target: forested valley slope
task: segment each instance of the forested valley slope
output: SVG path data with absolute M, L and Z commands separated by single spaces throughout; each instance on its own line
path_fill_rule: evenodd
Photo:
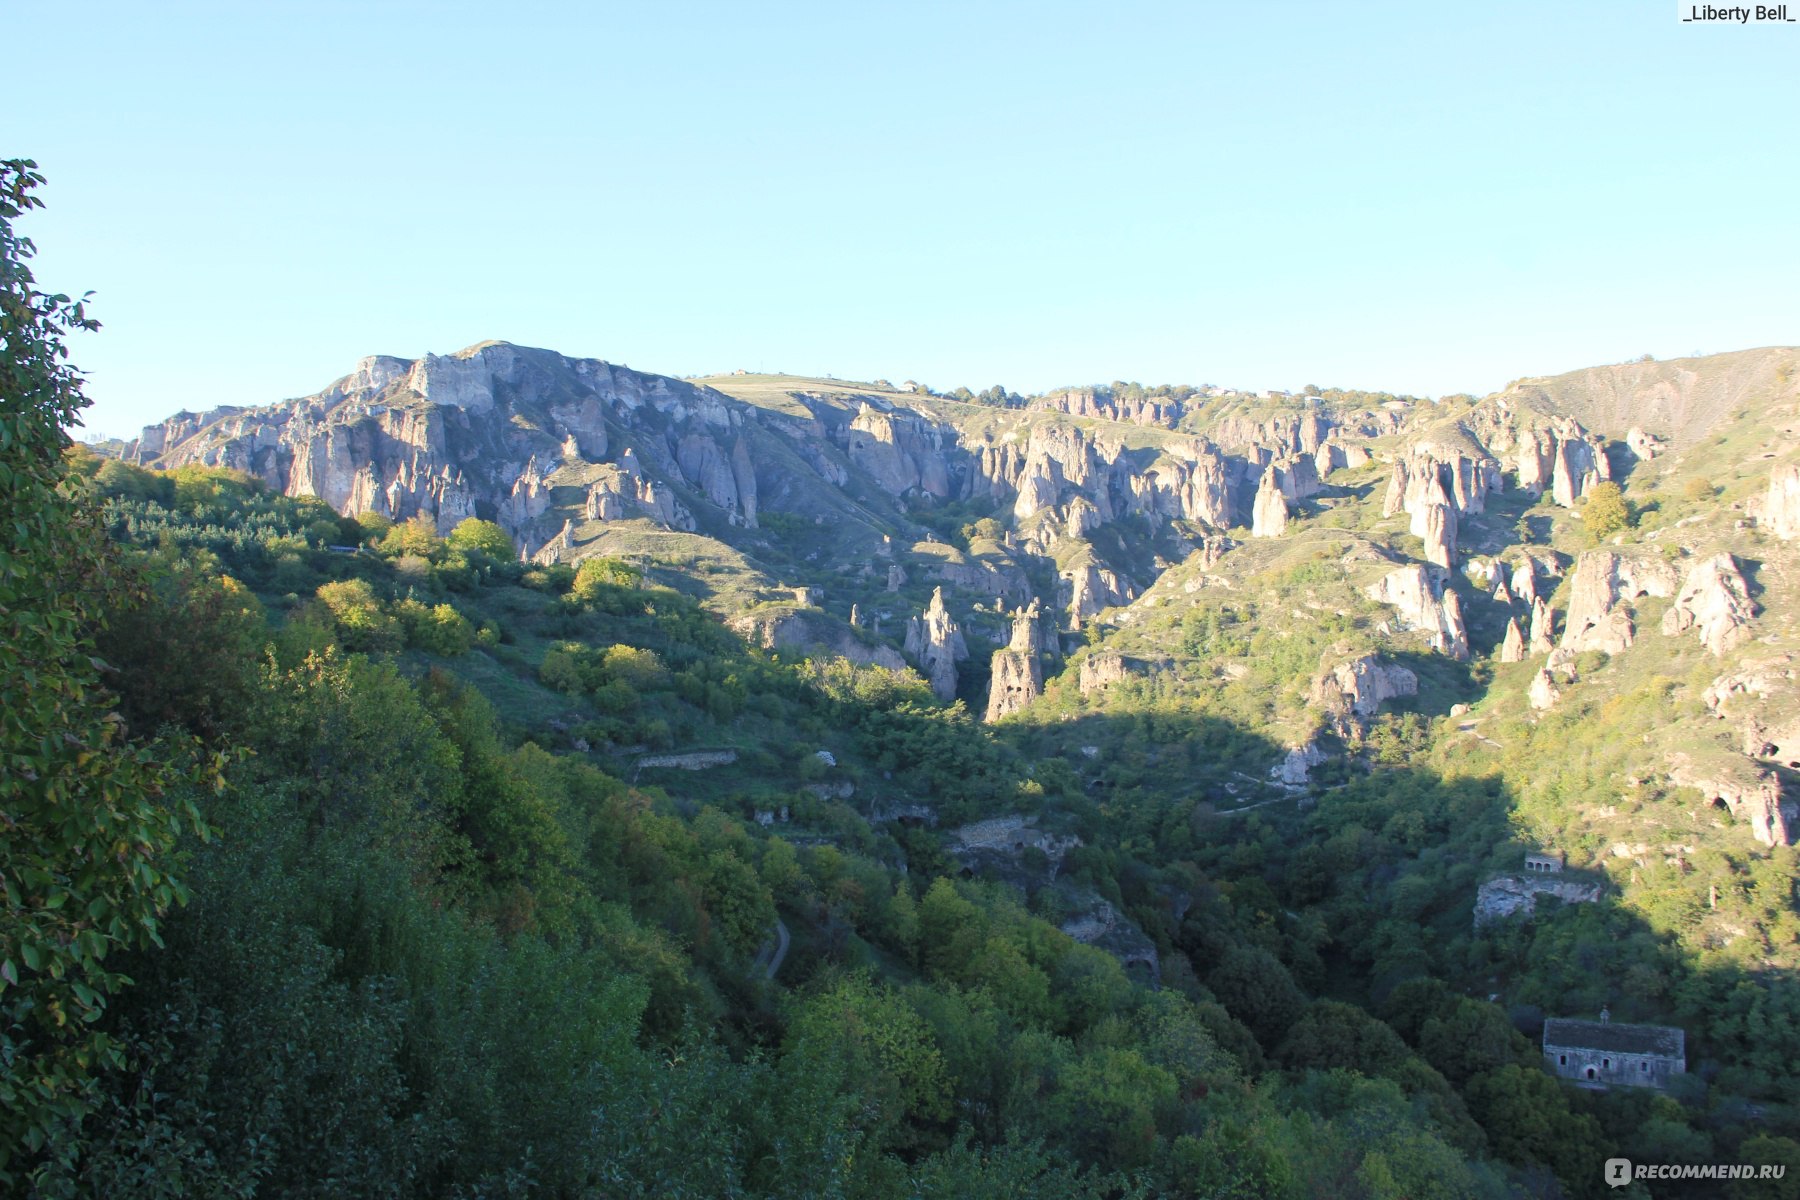
M 35 290 L 10 223 L 24 208 L 16 183 L 6 210 L 5 677 L 4 1179 L 26 1195 L 1546 1197 L 1717 1194 L 1717 1184 L 1607 1189 L 1603 1161 L 1786 1163 L 1786 1179 L 1737 1181 L 1734 1196 L 1800 1195 L 1800 932 L 1793 851 L 1800 758 L 1800 350 L 1781 348 L 1610 366 L 1439 400 L 1313 387 L 1292 395 L 1117 383 L 1028 395 L 743 374 L 684 380 L 497 342 L 415 361 L 373 356 L 312 397 L 173 416 L 126 444 L 68 445 L 80 384 L 59 355 L 86 312 Z M 1613 1020 L 1681 1028 L 1687 1069 L 1663 1087 L 1574 1087 L 1545 1069 L 1545 1018 Z

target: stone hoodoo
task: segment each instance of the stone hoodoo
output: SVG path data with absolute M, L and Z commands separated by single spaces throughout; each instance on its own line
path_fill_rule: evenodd
M 1035 598 L 1029 607 L 1017 610 L 1013 615 L 1011 639 L 1007 647 L 995 652 L 991 661 L 991 683 L 985 718 L 989 723 L 1021 709 L 1041 695 L 1043 682 L 1040 655 L 1042 644 L 1039 606 Z
M 1545 655 L 1549 654 L 1555 649 L 1554 638 L 1554 614 L 1543 598 L 1536 598 L 1532 604 L 1528 652 L 1530 656 Z
M 929 606 L 922 616 L 909 619 L 905 641 L 905 652 L 915 660 L 926 677 L 935 695 L 942 701 L 949 702 L 955 698 L 957 683 L 956 662 L 967 659 L 969 655 L 962 633 L 945 608 L 942 587 L 934 589 Z
M 1504 663 L 1516 663 L 1524 660 L 1526 656 L 1526 643 L 1516 617 L 1509 617 L 1506 632 L 1499 653 L 1499 662 Z
M 1256 537 L 1277 537 L 1285 533 L 1288 518 L 1287 501 L 1277 482 L 1276 473 L 1272 468 L 1264 472 L 1256 494 L 1253 509 L 1252 535 Z

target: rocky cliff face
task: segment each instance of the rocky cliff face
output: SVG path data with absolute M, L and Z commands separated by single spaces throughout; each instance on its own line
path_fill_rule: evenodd
M 1329 402 L 1316 398 L 1074 388 L 994 407 L 859 385 L 795 390 L 768 404 L 720 377 L 709 386 L 496 342 L 452 354 L 369 358 L 316 394 L 280 404 L 180 415 L 145 429 L 129 456 L 162 467 L 202 462 L 251 472 L 287 494 L 318 496 L 342 513 L 430 518 L 441 531 L 472 515 L 501 522 L 530 561 L 549 563 L 620 552 L 646 564 L 716 560 L 727 596 L 712 603 L 761 646 L 921 672 L 940 698 L 954 698 L 969 645 L 1019 633 L 1021 608 L 1048 637 L 1027 652 L 1013 635 L 994 655 L 986 712 L 992 720 L 1028 708 L 1044 690 L 1046 666 L 1071 653 L 1085 702 L 1104 706 L 1108 689 L 1151 660 L 1163 671 L 1180 614 L 1217 596 L 1263 604 L 1256 580 L 1317 576 L 1269 614 L 1278 623 L 1332 613 L 1364 624 L 1357 590 L 1390 609 L 1372 631 L 1392 644 L 1469 659 L 1468 604 L 1481 654 L 1542 666 L 1501 674 L 1511 704 L 1548 708 L 1604 670 L 1574 671 L 1581 652 L 1644 653 L 1643 642 L 1717 662 L 1725 736 L 1758 771 L 1800 760 L 1800 723 L 1783 717 L 1795 694 L 1728 689 L 1747 646 L 1780 633 L 1790 563 L 1782 542 L 1800 535 L 1800 471 L 1790 438 L 1758 449 L 1756 499 L 1731 491 L 1736 516 L 1680 508 L 1680 522 L 1571 559 L 1564 510 L 1629 462 L 1631 487 L 1705 449 L 1648 413 L 1616 428 L 1581 406 L 1561 412 L 1530 386 L 1480 400 Z M 1346 732 L 1419 681 L 1386 658 L 1367 655 L 1322 663 L 1309 696 L 1329 726 Z M 1281 733 L 1303 787 L 1312 730 L 1303 711 Z M 1639 608 L 1658 598 L 1664 639 L 1641 637 Z M 1166 642 L 1124 637 L 1134 624 L 1161 628 Z M 795 611 L 793 585 L 825 584 Z M 1673 475 L 1650 494 L 1677 497 L 1685 480 Z M 1225 683 L 1242 677 L 1219 665 L 1207 677 Z M 1754 522 L 1752 550 L 1731 540 Z M 1565 621 L 1550 604 L 1566 595 Z
M 284 404 L 177 417 L 146 429 L 126 455 L 163 468 L 195 463 L 247 470 L 289 495 L 318 497 L 346 515 L 373 513 L 399 520 L 424 515 L 444 532 L 471 515 L 499 521 L 521 542 L 541 545 L 578 511 L 602 521 L 638 515 L 672 528 L 691 522 L 685 494 L 706 502 L 730 523 L 755 526 L 757 495 L 752 457 L 740 431 L 755 420 L 740 404 L 693 385 L 592 360 L 573 360 L 548 352 L 490 342 L 450 356 L 429 355 L 414 361 L 374 356 L 318 394 Z M 567 514 L 552 513 L 554 486 L 579 480 L 584 493 Z M 628 449 L 615 456 L 616 432 L 654 432 L 641 459 Z

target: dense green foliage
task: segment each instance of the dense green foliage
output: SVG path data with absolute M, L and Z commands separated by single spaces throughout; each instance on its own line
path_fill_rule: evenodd
M 1593 852 L 1606 833 L 1578 815 L 1620 777 L 1677 685 L 1647 678 L 1590 712 L 1580 696 L 1533 723 L 1502 714 L 1479 753 L 1448 734 L 1448 706 L 1501 666 L 1410 654 L 1421 694 L 1331 741 L 1340 757 L 1293 790 L 1268 781 L 1282 735 L 1316 728 L 1308 687 L 1320 665 L 1382 644 L 1347 541 L 1265 547 L 1245 583 L 1152 611 L 1128 647 L 1160 662 L 1088 697 L 1069 671 L 1022 717 L 984 728 L 906 673 L 768 652 L 734 634 L 642 560 L 531 567 L 496 524 L 348 518 L 229 470 L 154 471 L 69 450 L 57 430 L 78 402 L 66 372 L 44 391 L 6 381 L 7 430 L 24 429 L 12 485 L 47 525 L 23 528 L 2 611 L 46 618 L 5 638 L 7 702 L 6 816 L 34 837 L 8 835 L 8 887 L 6 1003 L 7 1164 L 41 1195 L 1463 1197 L 1604 1194 L 1603 1159 L 1795 1161 L 1800 1028 L 1791 850 L 1751 856 L 1728 839 L 1616 881 L 1606 904 L 1545 906 L 1534 919 L 1472 929 L 1469 903 L 1479 881 L 1542 843 Z M 1531 1040 L 1544 1016 L 1592 1013 L 1608 1003 L 1621 1018 L 1681 1022 L 1695 1070 L 1668 1094 L 1584 1093 L 1547 1076 Z M 995 542 L 1005 514 L 967 501 L 939 506 L 921 520 L 964 549 Z M 215 791 L 160 764 L 195 742 L 228 765 Z M 111 879 L 116 830 L 37 817 L 50 809 L 108 822 L 135 820 L 122 879 Z M 1117 397 L 1196 400 L 1191 390 L 1113 385 Z M 1628 803 L 1677 811 L 1681 798 L 1644 793 Z M 105 974 L 85 923 L 105 919 Z M 1474 628 L 1493 617 L 1461 582 Z
M 27 263 L 34 248 L 14 231 L 13 220 L 38 203 L 30 191 L 42 181 L 28 161 L 0 162 L 0 514 L 0 759 L 0 1044 L 0 1186 L 17 1186 L 21 1153 L 64 1166 L 77 1156 L 74 1145 L 60 1137 L 92 1107 L 96 1072 L 123 1064 L 121 1044 L 107 1021 L 109 1004 L 130 979 L 120 968 L 121 951 L 157 941 L 165 912 L 186 894 L 168 862 L 181 828 L 199 829 L 191 794 L 210 777 L 185 746 L 126 743 L 101 683 L 93 636 L 111 606 L 129 601 L 132 578 L 105 539 L 82 481 L 65 476 L 63 428 L 83 405 L 77 374 L 66 364 L 65 334 L 95 327 L 80 302 L 38 291 Z

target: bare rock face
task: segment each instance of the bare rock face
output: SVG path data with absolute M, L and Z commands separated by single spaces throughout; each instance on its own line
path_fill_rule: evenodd
M 931 601 L 922 617 L 909 618 L 905 642 L 905 652 L 916 660 L 938 699 L 947 703 L 955 698 L 957 682 L 956 662 L 967 659 L 969 655 L 962 633 L 945 608 L 942 587 L 934 588 Z
M 1366 591 L 1372 599 L 1396 607 L 1398 625 L 1401 630 L 1413 629 L 1425 631 L 1434 651 L 1464 661 L 1469 657 L 1467 634 L 1459 599 L 1455 592 L 1438 584 L 1424 565 L 1414 564 L 1390 572 Z
M 1535 561 L 1528 557 L 1512 571 L 1511 585 L 1513 593 L 1521 603 L 1529 607 L 1534 607 L 1538 599 L 1536 580 Z
M 1070 628 L 1079 628 L 1084 621 L 1108 608 L 1128 603 L 1135 597 L 1135 589 L 1111 570 L 1091 563 L 1061 572 L 1059 588 L 1060 606 L 1069 614 Z
M 1535 710 L 1549 710 L 1562 697 L 1553 677 L 1548 669 L 1539 669 L 1533 678 L 1528 691 L 1528 699 L 1531 707 Z
M 1276 480 L 1274 469 L 1264 471 L 1256 495 L 1253 510 L 1252 535 L 1256 537 L 1277 537 L 1285 533 L 1288 517 L 1287 502 Z
M 1288 501 L 1295 502 L 1317 494 L 1320 489 L 1320 482 L 1315 461 L 1308 455 L 1291 455 L 1275 460 L 1269 468 L 1275 475 L 1277 484 Z
M 1375 654 L 1367 654 L 1339 664 L 1320 673 L 1312 682 L 1311 699 L 1327 716 L 1336 732 L 1345 737 L 1352 735 L 1358 722 L 1374 716 L 1384 701 L 1418 694 L 1418 677 L 1407 668 L 1385 663 Z
M 1084 697 L 1102 690 L 1111 685 L 1125 680 L 1132 675 L 1123 656 L 1113 653 L 1098 653 L 1089 655 L 1081 660 L 1078 675 L 1079 690 Z
M 1423 542 L 1425 560 L 1433 565 L 1447 569 L 1451 567 L 1456 551 L 1457 526 L 1455 510 L 1447 503 L 1429 505 L 1414 517 L 1414 523 Z
M 1127 470 L 1121 462 L 1114 475 L 1127 494 L 1126 505 L 1129 511 L 1197 521 L 1223 530 L 1233 524 L 1229 469 L 1225 460 L 1212 445 L 1203 442 L 1190 445 L 1175 444 L 1171 455 L 1141 470 Z
M 1640 461 L 1651 461 L 1667 450 L 1667 444 L 1663 439 L 1648 433 L 1638 426 L 1632 426 L 1628 431 L 1625 438 L 1626 445 Z
M 1749 598 L 1746 584 L 1731 554 L 1719 553 L 1702 560 L 1691 568 L 1674 604 L 1664 615 L 1662 630 L 1665 635 L 1675 636 L 1697 626 L 1703 645 L 1718 657 L 1750 639 L 1749 622 L 1755 615 L 1755 607 Z
M 1787 540 L 1800 536 L 1800 461 L 1774 468 L 1760 518 L 1780 539 Z
M 864 404 L 850 425 L 845 449 L 851 460 L 870 474 L 883 489 L 898 497 L 916 489 L 941 499 L 949 496 L 948 469 L 943 450 L 943 431 L 919 416 L 886 413 Z
M 1736 819 L 1748 823 L 1753 837 L 1761 844 L 1774 846 L 1789 845 L 1791 834 L 1787 817 L 1781 805 L 1780 783 L 1774 773 L 1746 760 L 1708 766 L 1696 765 L 1686 754 L 1671 754 L 1670 781 L 1678 786 L 1693 787 L 1709 798 L 1724 805 Z
M 355 371 L 311 396 L 255 409 L 227 409 L 198 418 L 185 415 L 146 429 L 127 457 L 165 469 L 195 463 L 246 469 L 289 496 L 317 496 L 346 516 L 370 512 L 401 520 L 426 515 L 444 532 L 469 516 L 492 516 L 523 545 L 547 545 L 571 519 L 617 520 L 632 514 L 631 502 L 670 527 L 693 528 L 692 518 L 669 485 L 692 484 L 743 523 L 752 523 L 755 501 L 749 451 L 740 438 L 731 456 L 718 452 L 728 432 L 756 419 L 747 407 L 705 388 L 600 362 L 498 343 L 485 343 L 451 355 L 428 355 L 415 361 L 376 356 L 362 360 Z M 609 426 L 629 427 L 646 408 L 657 414 L 648 472 L 628 450 L 609 464 Z M 564 466 L 581 469 L 589 482 L 589 496 L 559 512 L 548 481 Z M 611 477 L 596 493 L 592 465 L 630 477 L 628 486 Z
M 1560 429 L 1552 464 L 1552 496 L 1557 505 L 1571 508 L 1596 484 L 1610 479 L 1610 467 L 1604 453 L 1571 421 L 1558 422 L 1570 427 L 1566 433 Z
M 618 468 L 609 466 L 602 471 L 599 477 L 590 484 L 584 511 L 588 520 L 605 521 L 616 521 L 624 518 L 626 511 L 625 505 L 627 494 L 632 488 L 631 482 Z
M 1796 678 L 1792 655 L 1783 654 L 1768 659 L 1744 663 L 1738 670 L 1718 676 L 1703 694 L 1703 700 L 1709 709 L 1721 717 L 1728 716 L 1727 709 L 1739 702 L 1781 695 L 1789 691 Z
M 1042 646 L 1039 604 L 1034 600 L 1029 608 L 1017 610 L 1013 616 L 1011 639 L 1007 647 L 994 653 L 991 664 L 992 671 L 989 697 L 985 720 L 992 722 L 1022 709 L 1042 694 L 1043 680 L 1039 654 Z
M 1534 657 L 1541 654 L 1547 655 L 1554 650 L 1554 617 L 1552 611 L 1542 598 L 1537 598 L 1532 605 L 1528 654 Z
M 1509 617 L 1506 632 L 1499 653 L 1499 662 L 1504 663 L 1516 663 L 1524 660 L 1526 656 L 1526 643 L 1516 617 Z
M 1534 911 L 1539 897 L 1545 895 L 1553 896 L 1565 903 L 1592 903 L 1598 901 L 1600 893 L 1599 885 L 1565 878 L 1549 878 L 1513 875 L 1505 875 L 1486 881 L 1479 886 L 1474 909 L 1474 924 L 1478 928 L 1521 914 L 1528 916 Z
M 1627 602 L 1641 595 L 1668 597 L 1674 594 L 1679 578 L 1678 570 L 1660 558 L 1623 556 L 1610 550 L 1584 552 L 1578 560 L 1573 578 L 1571 598 L 1561 646 L 1575 652 L 1599 650 L 1613 655 L 1633 644 L 1634 628 Z
M 1305 745 L 1291 748 L 1281 762 L 1270 770 L 1270 779 L 1289 788 L 1303 788 L 1308 782 L 1310 769 L 1327 761 L 1327 756 L 1313 743 L 1309 741 Z
M 862 665 L 873 665 L 896 671 L 908 671 L 906 661 L 890 645 L 866 643 L 845 627 L 821 611 L 813 609 L 799 611 L 787 610 L 761 614 L 742 614 L 726 622 L 732 629 L 754 644 L 773 650 L 789 650 L 844 658 Z
M 534 456 L 526 465 L 515 481 L 505 504 L 499 509 L 499 523 L 516 535 L 528 530 L 534 520 L 548 510 L 550 503 L 550 489 L 542 470 Z

